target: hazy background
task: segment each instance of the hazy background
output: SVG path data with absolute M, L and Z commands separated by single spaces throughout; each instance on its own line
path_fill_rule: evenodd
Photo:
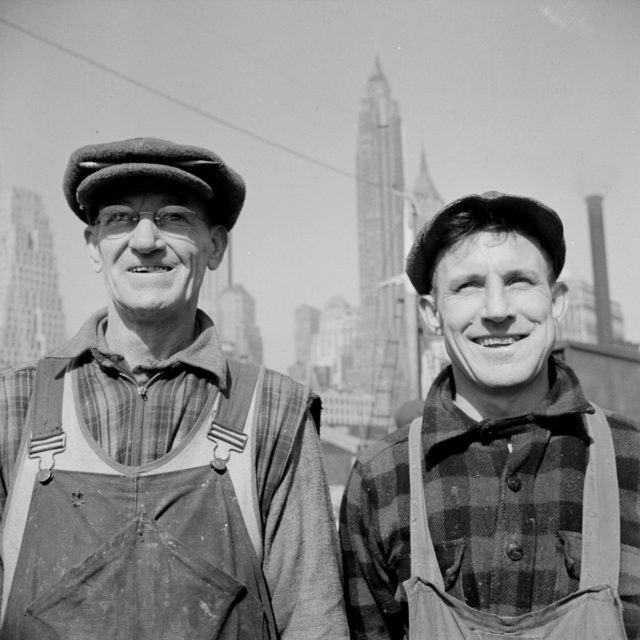
M 247 204 L 233 233 L 235 278 L 255 297 L 268 366 L 284 369 L 293 361 L 293 308 L 304 302 L 321 308 L 334 293 L 357 305 L 357 237 L 354 169 L 358 111 L 377 54 L 404 121 L 406 185 L 413 186 L 423 148 L 434 183 L 446 201 L 467 193 L 495 189 L 532 195 L 557 209 L 565 222 L 568 244 L 567 266 L 572 275 L 592 281 L 585 195 L 603 194 L 611 296 L 623 305 L 627 338 L 640 342 L 640 223 L 640 2 L 623 0 L 367 1 L 144 1 L 0 0 L 0 187 L 21 186 L 40 192 L 53 228 L 69 333 L 75 331 L 91 311 L 104 304 L 101 281 L 87 266 L 80 223 L 66 207 L 60 184 L 69 154 L 83 144 L 149 135 L 212 148 L 244 176 L 248 185 Z

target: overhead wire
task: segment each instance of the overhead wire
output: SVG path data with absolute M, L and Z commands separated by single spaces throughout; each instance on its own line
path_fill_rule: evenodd
M 140 80 L 73 49 L 0 16 L 1 23 L 60 51 L 74 58 L 112 75 L 132 85 L 196 114 L 255 140 L 310 163 L 352 180 L 370 182 L 357 176 L 353 173 L 338 167 L 259 134 L 212 113 Z

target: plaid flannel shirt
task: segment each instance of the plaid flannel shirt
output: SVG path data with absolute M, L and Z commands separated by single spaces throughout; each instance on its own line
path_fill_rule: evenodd
M 256 471 L 265 547 L 263 566 L 279 630 L 283 638 L 346 638 L 346 632 L 338 563 L 336 534 L 317 435 L 320 402 L 307 388 L 276 372 L 267 369 L 258 412 L 258 432 L 256 440 Z M 176 446 L 195 424 L 208 399 L 226 388 L 227 363 L 212 321 L 200 310 L 197 316 L 198 334 L 193 343 L 167 360 L 151 364 L 143 370 L 131 371 L 122 357 L 109 349 L 105 340 L 106 314 L 105 309 L 92 316 L 71 340 L 50 355 L 72 360 L 72 378 L 79 417 L 102 448 L 115 460 L 128 466 L 139 466 L 159 458 Z M 25 425 L 34 381 L 35 363 L 8 368 L 0 373 L 0 515 L 3 510 L 14 464 Z M 283 429 L 269 428 L 279 424 L 291 426 Z
M 559 360 L 550 359 L 551 388 L 536 413 L 510 419 L 473 421 L 453 403 L 451 368 L 442 372 L 431 387 L 425 405 L 422 436 L 425 455 L 425 487 L 429 526 L 446 590 L 473 608 L 505 616 L 518 615 L 541 608 L 577 590 L 580 574 L 583 484 L 589 444 L 582 415 L 591 410 L 571 369 Z M 410 577 L 408 434 L 407 426 L 391 434 L 357 458 L 346 488 L 341 511 L 340 533 L 346 584 L 347 613 L 353 638 L 404 638 L 407 615 L 402 583 Z M 619 591 L 624 603 L 625 624 L 629 638 L 640 638 L 640 425 L 621 416 L 605 412 L 612 432 L 616 454 L 620 497 L 622 557 Z M 509 435 L 512 451 L 506 446 Z

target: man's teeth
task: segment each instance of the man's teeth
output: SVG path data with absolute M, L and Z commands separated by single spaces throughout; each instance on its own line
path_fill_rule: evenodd
M 165 266 L 137 266 L 129 269 L 130 272 L 137 273 L 147 273 L 162 272 L 166 272 L 170 270 L 170 268 Z
M 479 338 L 475 340 L 476 343 L 484 347 L 494 347 L 509 346 L 520 340 L 522 336 L 511 336 L 507 337 L 489 337 Z

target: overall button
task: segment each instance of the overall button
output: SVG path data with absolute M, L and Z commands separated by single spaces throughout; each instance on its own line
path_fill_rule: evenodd
M 521 488 L 521 480 L 516 476 L 511 476 L 513 477 L 509 477 L 507 481 L 507 485 L 510 490 L 514 492 L 518 492 Z
M 508 557 L 513 561 L 517 561 L 521 560 L 524 554 L 523 548 L 519 544 L 511 542 L 507 547 L 506 552 Z

